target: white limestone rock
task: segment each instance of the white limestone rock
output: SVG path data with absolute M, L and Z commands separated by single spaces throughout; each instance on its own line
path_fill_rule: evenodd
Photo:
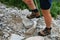
M 16 34 L 11 34 L 11 35 L 9 39 L 10 40 L 21 40 L 25 38 Z
M 29 29 L 25 32 L 26 33 L 24 34 L 31 35 L 35 32 L 37 23 L 35 22 L 37 21 L 34 21 L 34 25 Z
M 45 22 L 43 18 L 39 18 L 39 20 L 37 22 L 37 28 L 41 28 L 41 29 L 45 28 Z
M 44 40 L 44 37 L 38 36 L 34 36 L 36 37 L 32 37 L 25 39 L 28 40 Z
M 0 17 L 3 17 L 4 15 L 5 14 L 0 14 Z
M 11 35 L 7 33 L 4 33 L 4 37 L 7 38 Z
M 57 19 L 60 20 L 60 15 L 58 15 Z
M 28 28 L 32 27 L 34 23 L 32 23 L 34 22 L 26 18 L 25 17 L 22 21 L 25 27 Z
M 27 9 L 23 9 L 25 10 L 22 10 L 22 16 L 26 16 L 32 13 Z

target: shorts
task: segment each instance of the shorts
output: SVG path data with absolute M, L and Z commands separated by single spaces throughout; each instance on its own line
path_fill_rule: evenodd
M 40 5 L 41 9 L 47 10 L 48 9 L 51 7 L 52 0 L 40 0 Z

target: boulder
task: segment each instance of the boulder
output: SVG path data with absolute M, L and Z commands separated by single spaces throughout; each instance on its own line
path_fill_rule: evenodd
M 44 40 L 44 37 L 38 36 L 34 36 L 36 37 L 31 37 L 24 40 Z
M 16 34 L 11 34 L 11 35 L 9 39 L 10 40 L 21 40 L 25 38 Z

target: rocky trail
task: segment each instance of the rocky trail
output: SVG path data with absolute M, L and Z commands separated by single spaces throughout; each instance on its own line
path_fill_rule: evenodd
M 53 18 L 52 24 L 52 28 L 51 35 L 44 37 L 38 36 L 37 33 L 45 28 L 45 24 L 44 19 L 45 18 L 41 17 L 37 19 L 36 18 L 32 19 L 31 20 L 26 18 L 27 15 L 32 13 L 27 9 L 22 10 L 15 7 L 14 8 L 12 7 L 7 8 L 7 6 L 1 3 L 0 4 L 0 40 L 60 40 L 60 17 L 59 15 L 55 21 Z

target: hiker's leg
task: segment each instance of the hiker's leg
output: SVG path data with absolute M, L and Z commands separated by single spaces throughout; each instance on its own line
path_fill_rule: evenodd
M 26 3 L 30 10 L 36 14 L 34 14 L 33 13 L 29 16 L 27 17 L 32 19 L 33 18 L 36 18 L 34 17 L 37 16 L 40 16 L 40 12 L 39 14 L 38 10 L 35 5 L 33 1 L 34 0 L 23 0 L 24 2 L 25 3 Z M 34 15 L 35 15 L 35 16 L 32 16 Z
M 49 32 L 50 30 L 49 29 L 51 29 L 51 22 L 52 22 L 52 17 L 50 13 L 51 2 L 52 0 L 47 0 L 47 1 L 46 0 L 40 0 L 41 1 L 40 4 L 41 4 L 41 10 L 44 17 L 46 25 L 46 29 L 44 30 L 45 31 L 40 33 L 43 36 L 43 33 L 45 35 L 49 34 L 50 32 Z M 49 31 L 48 30 L 49 30 Z M 45 34 L 44 33 L 45 33 Z
M 25 2 L 29 8 L 29 9 L 33 10 L 37 8 L 36 7 L 33 1 L 34 0 L 23 0 L 24 4 Z
M 51 26 L 52 18 L 50 13 L 50 9 L 44 10 L 42 8 L 42 13 L 44 17 L 47 29 L 48 28 L 52 27 Z
M 46 26 L 46 27 L 50 28 L 51 26 L 52 18 L 50 13 L 51 1 L 53 0 L 46 0 L 48 1 L 42 0 L 41 1 L 41 10 L 45 20 Z

